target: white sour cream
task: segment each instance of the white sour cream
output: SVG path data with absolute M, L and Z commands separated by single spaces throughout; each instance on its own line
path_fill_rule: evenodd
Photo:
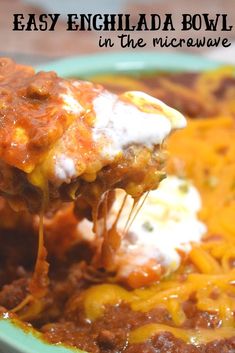
M 63 109 L 67 112 L 71 114 L 81 114 L 82 111 L 84 111 L 84 109 L 74 95 L 69 85 L 70 84 L 62 83 L 59 85 L 64 89 L 64 93 L 60 93 L 60 98 L 62 99 L 63 105 Z
M 117 95 L 104 91 L 95 98 L 93 102 L 93 106 L 96 118 L 93 133 L 94 139 L 98 141 L 105 138 L 106 142 L 103 152 L 108 158 L 113 158 L 129 145 L 134 144 L 140 144 L 150 148 L 154 145 L 161 144 L 170 133 L 174 129 L 185 127 L 186 121 L 182 114 L 166 105 L 162 102 L 142 92 L 126 92 L 122 97 L 129 100 L 120 99 Z M 142 105 L 151 106 L 151 111 L 143 111 L 147 109 Z
M 111 93 L 103 89 L 93 100 L 93 112 L 95 116 L 94 124 L 91 128 L 93 138 L 100 152 L 101 156 L 107 162 L 111 161 L 118 155 L 125 150 L 128 145 L 136 144 L 140 144 L 151 149 L 155 145 L 161 144 L 173 129 L 181 128 L 186 125 L 186 120 L 182 114 L 171 108 L 162 102 L 142 92 L 126 92 L 120 96 Z M 79 176 L 82 170 L 76 170 L 76 164 L 72 161 L 77 157 L 65 151 L 62 155 L 56 154 L 53 158 L 55 162 L 53 171 L 54 173 L 53 178 L 57 184 L 68 183 L 73 179 Z M 65 90 L 60 96 L 62 100 L 63 108 L 70 114 L 79 115 L 83 114 L 84 109 L 74 96 L 72 90 L 65 85 L 61 85 Z
M 55 175 L 57 179 L 57 180 L 69 183 L 70 182 L 72 178 L 76 176 L 76 171 L 75 164 L 73 159 L 63 154 L 54 157 L 55 161 Z
M 201 201 L 199 193 L 190 181 L 186 181 L 174 176 L 170 176 L 161 182 L 157 190 L 150 192 L 142 208 L 131 226 L 127 235 L 123 241 L 116 259 L 119 276 L 126 277 L 138 267 L 147 263 L 150 259 L 154 260 L 164 268 L 166 274 L 176 270 L 179 266 L 181 262 L 181 257 L 177 250 L 182 250 L 186 255 L 191 249 L 192 242 L 199 242 L 206 231 L 206 226 L 198 219 L 197 214 L 201 207 Z M 126 221 L 131 205 L 131 197 L 129 203 L 125 209 L 118 225 L 118 229 L 122 230 Z M 120 198 L 116 200 L 112 213 L 115 214 L 120 206 L 121 201 Z
M 199 220 L 197 214 L 201 207 L 201 200 L 199 192 L 193 184 L 189 181 L 181 179 L 175 176 L 170 176 L 161 182 L 158 189 L 150 192 L 144 204 L 124 238 L 114 261 L 114 267 L 119 276 L 125 278 L 142 266 L 152 260 L 163 267 L 165 276 L 166 275 L 177 270 L 181 263 L 182 258 L 177 250 L 181 250 L 186 256 L 190 251 L 193 243 L 199 243 L 206 231 L 206 225 Z M 122 203 L 125 194 L 122 190 L 118 190 L 116 199 L 108 217 L 108 228 L 110 228 L 115 220 Z M 92 222 L 85 219 L 77 225 L 80 236 L 89 241 L 94 241 L 95 236 L 92 230 Z M 118 222 L 117 227 L 119 232 L 123 232 L 133 203 L 132 197 L 128 197 L 127 201 Z M 103 230 L 103 219 L 100 222 L 100 230 Z

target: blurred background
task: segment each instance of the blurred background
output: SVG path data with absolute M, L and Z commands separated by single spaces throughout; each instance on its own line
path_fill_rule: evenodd
M 130 13 L 133 18 L 140 13 L 156 13 L 160 14 L 171 13 L 177 19 L 183 13 L 208 13 L 212 14 L 223 13 L 229 13 L 229 24 L 235 24 L 235 0 L 96 0 L 0 0 L 0 56 L 9 56 L 20 62 L 32 65 L 68 56 L 90 54 L 98 52 L 128 50 L 117 47 L 104 49 L 98 47 L 98 39 L 103 33 L 94 31 L 88 32 L 67 32 L 65 29 L 66 13 Z M 221 33 L 219 32 L 204 32 L 203 30 L 199 32 L 181 32 L 176 27 L 176 31 L 171 33 L 161 32 L 154 33 L 149 31 L 134 34 L 138 37 L 142 37 L 148 41 L 153 37 L 166 36 L 182 37 L 211 36 L 226 36 L 231 40 L 232 44 L 229 48 L 208 48 L 198 49 L 188 48 L 184 50 L 225 62 L 235 64 L 235 28 L 230 32 Z M 38 14 L 43 13 L 61 13 L 62 15 L 56 27 L 56 31 L 52 32 L 16 32 L 12 31 L 13 13 L 34 13 Z M 165 49 L 153 48 L 150 46 L 140 50 L 152 50 L 156 52 L 160 50 L 172 51 L 174 49 L 169 48 Z M 108 31 L 105 35 L 115 39 L 117 33 Z M 184 49 L 177 49 L 182 52 Z

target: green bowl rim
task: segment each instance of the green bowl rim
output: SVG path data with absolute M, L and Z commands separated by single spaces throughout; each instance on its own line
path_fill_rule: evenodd
M 43 339 L 41 334 L 32 328 L 28 327 L 23 327 L 22 323 L 18 320 L 7 319 L 3 318 L 5 319 L 0 319 L 0 353 L 8 353 L 6 352 L 14 353 L 87 353 L 75 348 L 69 348 L 62 344 L 54 344 L 48 343 Z
M 122 53 L 118 52 L 116 53 L 104 53 L 70 57 L 49 62 L 36 67 L 37 71 L 44 70 L 42 71 L 54 70 L 61 76 L 73 77 L 77 75 L 81 77 L 91 76 L 96 74 L 128 72 L 130 73 L 142 71 L 142 72 L 158 70 L 161 71 L 203 71 L 217 68 L 226 64 L 208 59 L 198 55 L 179 53 L 174 53 L 134 52 L 128 52 Z

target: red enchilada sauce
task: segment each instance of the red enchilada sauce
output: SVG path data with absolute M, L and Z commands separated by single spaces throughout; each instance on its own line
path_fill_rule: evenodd
M 50 283 L 45 282 L 38 286 L 37 270 L 36 276 L 32 277 L 37 249 L 37 236 L 40 223 L 37 216 L 30 216 L 26 211 L 22 211 L 20 221 L 11 209 L 4 205 L 0 210 L 0 237 L 1 244 L 0 253 L 0 284 L 2 288 L 0 292 L 0 305 L 10 310 L 18 306 L 27 296 L 38 292 L 43 298 L 43 306 L 27 317 L 27 310 L 21 309 L 20 314 L 23 319 L 32 323 L 34 327 L 40 331 L 49 342 L 56 343 L 61 342 L 94 353 L 116 353 L 120 352 L 131 353 L 176 353 L 222 353 L 233 353 L 235 349 L 235 335 L 229 325 L 226 334 L 219 334 L 223 331 L 223 323 L 218 312 L 198 310 L 196 294 L 192 293 L 185 301 L 182 308 L 184 317 L 183 323 L 176 325 L 175 320 L 166 307 L 159 305 L 145 312 L 132 309 L 128 296 L 134 293 L 126 284 L 119 283 L 118 290 L 113 283 L 115 281 L 109 256 L 105 256 L 106 262 L 103 266 L 109 269 L 108 273 L 92 266 L 97 250 L 95 244 L 86 241 L 77 229 L 77 221 L 71 206 L 65 206 L 55 214 L 46 213 L 44 222 L 45 242 L 48 251 L 49 273 Z M 172 105 L 196 117 L 206 116 L 215 117 L 214 99 L 205 103 L 200 97 L 193 102 L 186 91 L 198 80 L 200 75 L 193 74 L 171 75 L 166 74 L 161 76 L 145 77 L 138 79 L 126 78 L 125 85 L 134 85 L 136 89 L 144 85 L 146 91 L 162 99 L 166 99 Z M 216 338 L 203 343 L 190 342 L 179 336 L 188 330 L 194 338 L 196 332 L 218 330 Z M 153 324 L 160 324 L 163 328 L 162 332 L 158 332 L 140 342 L 133 340 L 133 333 L 136 329 Z M 176 282 L 181 286 L 187 276 L 198 271 L 191 259 L 186 259 L 176 275 Z M 60 115 L 54 115 L 51 132 L 46 139 L 46 144 L 52 144 L 58 131 L 62 132 L 66 125 L 66 119 Z M 212 96 L 218 100 L 216 110 L 222 109 L 225 92 L 231 86 L 235 90 L 235 83 L 231 78 L 229 85 L 220 80 L 220 87 L 224 86 L 222 94 L 218 86 Z M 111 240 L 106 233 L 106 241 L 101 253 L 106 254 L 116 250 L 119 246 L 120 239 L 113 228 Z M 111 292 L 114 287 L 114 295 L 123 299 L 101 305 L 103 312 L 95 317 L 89 317 L 89 305 L 95 313 L 106 294 Z M 34 158 L 43 158 L 43 133 L 35 137 L 38 142 L 34 147 L 27 160 L 30 164 Z M 42 87 L 36 95 L 34 87 L 30 94 L 33 101 L 29 104 L 37 104 L 40 94 L 46 99 L 46 95 L 52 90 Z M 38 257 L 38 273 L 41 278 L 41 270 L 47 275 L 47 267 L 41 246 L 42 258 Z M 101 291 L 103 297 L 92 296 L 92 290 L 103 283 L 107 290 Z M 123 89 L 123 79 L 114 84 L 112 80 L 106 84 L 114 90 Z M 79 217 L 90 216 L 90 210 L 85 207 L 75 210 Z M 1 150 L 9 159 L 13 152 L 4 152 L 8 145 L 2 142 Z M 87 292 L 94 300 L 83 306 Z M 164 332 L 164 327 L 177 328 L 176 333 Z M 20 87 L 21 80 L 31 74 L 30 70 L 28 73 L 22 72 L 22 77 L 18 77 Z M 175 81 L 181 88 L 173 93 Z M 105 202 L 99 212 L 105 212 Z M 4 212 L 5 223 L 1 218 Z M 10 94 L 5 93 L 8 101 Z M 15 159 L 21 160 L 22 154 Z M 14 125 L 9 116 L 9 123 Z M 21 153 L 25 153 L 23 145 Z M 54 130 L 53 124 L 58 125 Z M 26 249 L 27 243 L 30 251 Z M 218 293 L 213 293 L 215 298 Z

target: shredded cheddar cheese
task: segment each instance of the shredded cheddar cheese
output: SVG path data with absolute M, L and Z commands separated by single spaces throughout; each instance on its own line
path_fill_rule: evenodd
M 110 303 L 115 304 L 126 303 L 135 311 L 147 312 L 158 307 L 164 307 L 169 312 L 175 327 L 157 324 L 149 324 L 138 328 L 130 333 L 130 343 L 137 343 L 142 342 L 154 335 L 164 331 L 169 332 L 188 343 L 199 345 L 213 340 L 227 338 L 233 336 L 235 331 L 235 271 L 234 267 L 235 255 L 235 124 L 233 116 L 226 115 L 216 117 L 212 119 L 204 119 L 188 120 L 188 126 L 185 130 L 181 131 L 170 137 L 168 145 L 171 157 L 168 166 L 168 172 L 192 180 L 199 191 L 202 198 L 202 207 L 199 218 L 207 225 L 207 232 L 202 243 L 193 245 L 187 263 L 183 263 L 178 271 L 169 277 L 147 288 L 142 288 L 129 291 L 123 289 L 119 286 L 110 284 L 109 288 L 99 285 L 92 287 L 92 297 L 96 302 L 95 309 L 90 305 L 92 301 L 89 290 L 84 297 L 84 306 L 86 314 L 89 318 L 93 319 L 103 314 L 105 306 Z M 181 327 L 185 320 L 185 315 L 182 304 L 193 297 L 196 302 L 196 306 L 199 311 L 218 314 L 221 323 L 219 328 L 213 329 L 192 330 Z
M 234 329 L 222 329 L 224 328 L 216 329 L 211 329 L 185 330 L 164 325 L 160 324 L 148 324 L 131 332 L 129 342 L 132 343 L 139 343 L 145 341 L 154 335 L 163 332 L 170 332 L 176 337 L 181 339 L 188 343 L 194 344 L 195 345 L 199 345 L 207 343 L 213 340 L 217 337 L 224 338 L 228 338 L 234 335 Z
M 234 89 L 228 88 L 222 99 L 217 99 L 222 81 L 232 77 L 233 68 L 224 68 L 215 72 L 207 72 L 198 76 L 192 87 L 185 86 L 163 75 L 158 78 L 159 86 L 152 90 L 145 81 L 141 82 L 134 78 L 121 77 L 116 85 L 117 90 L 125 88 L 129 92 L 123 96 L 125 102 L 131 99 L 134 103 L 140 100 L 143 105 L 137 104 L 139 110 L 144 109 L 149 113 L 158 106 L 156 99 L 150 101 L 153 105 L 148 106 L 144 96 L 140 97 L 138 91 L 133 98 L 133 89 L 139 89 L 163 99 L 165 90 L 170 96 L 176 96 L 181 103 L 187 101 L 199 107 L 200 112 L 195 119 L 189 117 L 187 127 L 171 136 L 168 141 L 169 159 L 166 172 L 170 177 L 182 180 L 181 190 L 184 194 L 190 191 L 186 181 L 193 184 L 200 195 L 202 206 L 197 216 L 204 225 L 206 230 L 201 242 L 194 238 L 187 253 L 182 253 L 182 249 L 177 248 L 177 254 L 180 258 L 179 267 L 175 266 L 172 272 L 166 272 L 162 278 L 158 268 L 154 272 L 151 262 L 141 263 L 137 271 L 127 271 L 127 281 L 120 276 L 113 266 L 113 254 L 119 247 L 127 232 L 120 238 L 115 227 L 108 231 L 106 218 L 108 198 L 106 193 L 104 205 L 104 241 L 101 245 L 101 257 L 97 263 L 103 265 L 98 268 L 106 269 L 104 283 L 90 284 L 70 297 L 63 308 L 69 319 L 83 315 L 87 324 L 91 325 L 104 318 L 109 307 L 128 306 L 133 312 L 151 317 L 150 323 L 143 322 L 128 331 L 127 344 L 142 343 L 163 332 L 167 332 L 189 344 L 199 346 L 218 339 L 224 339 L 235 336 L 235 128 L 235 116 Z M 47 280 L 48 266 L 43 242 L 42 219 L 39 237 L 39 249 L 34 275 L 30 283 L 30 295 L 13 310 L 24 320 L 34 319 L 45 307 L 43 300 L 49 289 Z M 193 303 L 194 311 L 210 316 L 216 317 L 216 323 L 207 322 L 207 328 L 202 328 L 195 319 L 194 326 L 187 325 L 188 314 L 184 304 Z M 43 167 L 39 167 L 27 176 L 30 183 L 44 190 L 44 199 L 48 198 L 47 184 L 45 180 Z M 65 181 L 70 180 L 74 166 L 68 158 L 63 154 L 64 169 L 61 170 L 61 159 L 56 159 L 56 172 Z M 93 168 L 87 170 L 82 176 L 82 181 L 93 182 L 101 165 L 94 161 Z M 154 321 L 154 309 L 163 309 L 167 314 L 167 325 Z M 101 95 L 95 105 L 97 115 L 103 111 L 107 97 Z M 107 129 L 103 119 L 107 115 L 99 117 L 94 136 L 99 136 L 99 128 Z M 113 76 L 97 77 L 98 82 L 114 86 Z M 118 147 L 123 142 L 123 133 L 126 123 L 124 118 L 120 131 L 120 135 L 114 144 Z M 137 213 L 133 205 L 125 229 L 130 230 L 132 221 Z M 22 130 L 16 130 L 15 138 L 26 142 L 27 134 Z M 126 190 L 135 197 L 136 185 L 129 184 Z M 96 206 L 94 213 L 94 229 L 98 228 L 98 211 Z M 153 226 L 146 221 L 143 226 L 151 233 Z M 77 186 L 72 185 L 70 192 L 76 197 Z M 145 150 L 141 156 L 144 160 L 148 154 Z M 36 283 L 37 276 L 40 276 L 41 282 Z M 129 246 L 137 246 L 134 240 Z M 141 181 L 138 185 L 142 195 Z M 79 326 L 76 321 L 76 330 L 80 330 Z M 169 121 L 174 122 L 170 113 Z M 192 202 L 188 208 L 192 211 Z M 50 329 L 54 333 L 53 324 Z M 40 269 L 40 259 L 43 264 Z M 151 173 L 147 173 L 147 180 Z M 38 284 L 39 288 L 33 288 Z

